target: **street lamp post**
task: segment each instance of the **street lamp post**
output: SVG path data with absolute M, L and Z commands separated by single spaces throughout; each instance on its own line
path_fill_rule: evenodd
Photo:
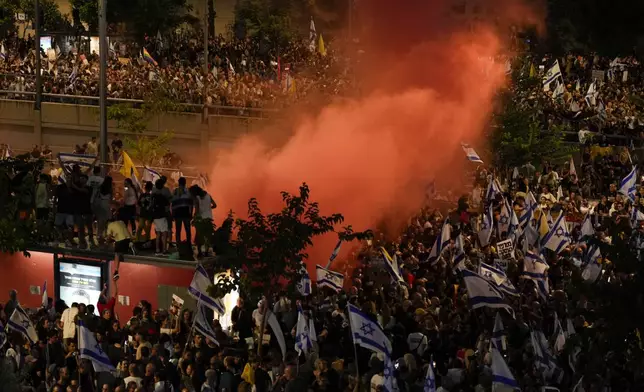
M 100 160 L 103 165 L 102 168 L 104 176 L 107 171 L 108 155 L 107 120 L 107 63 L 108 55 L 107 57 L 108 47 L 107 41 L 106 4 L 107 0 L 99 0 L 99 40 L 100 62 L 99 95 L 99 102 L 100 108 L 99 112 L 100 130 Z
M 35 12 L 34 22 L 35 38 L 35 54 L 36 66 L 35 64 L 36 72 L 36 96 L 34 108 L 35 110 L 40 111 L 41 109 L 42 95 L 42 81 L 41 56 L 40 35 L 40 31 L 41 25 L 43 21 L 40 18 L 40 0 L 35 0 L 35 6 L 34 4 Z

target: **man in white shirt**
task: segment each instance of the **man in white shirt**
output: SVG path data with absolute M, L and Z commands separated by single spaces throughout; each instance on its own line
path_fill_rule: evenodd
M 66 346 L 68 343 L 68 339 L 72 339 L 75 337 L 76 331 L 75 319 L 78 314 L 78 303 L 72 303 L 71 307 L 64 310 L 61 316 L 61 321 L 63 332 L 63 339 Z
M 136 376 L 137 370 L 137 365 L 133 363 L 131 365 L 130 363 L 128 370 L 129 376 L 124 378 L 124 383 L 126 387 L 131 382 L 135 382 L 137 386 L 138 387 L 136 388 L 141 387 L 142 378 Z

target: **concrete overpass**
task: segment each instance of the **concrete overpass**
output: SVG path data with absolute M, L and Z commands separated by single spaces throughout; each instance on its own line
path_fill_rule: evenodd
M 28 100 L 0 99 L 0 143 L 9 144 L 13 150 L 30 150 L 34 144 L 50 146 L 54 152 L 71 152 L 75 145 L 86 143 L 93 136 L 99 137 L 99 106 L 65 103 L 43 102 L 41 111 L 34 110 L 34 103 Z M 213 155 L 218 150 L 229 147 L 239 136 L 255 131 L 267 120 L 260 117 L 266 113 L 260 111 L 238 115 L 236 110 L 230 108 L 216 107 L 210 109 L 208 116 L 202 113 L 174 112 L 165 113 L 152 118 L 144 134 L 153 137 L 165 131 L 171 131 L 175 134 L 171 144 L 171 150 L 181 155 L 185 163 L 204 163 L 202 157 Z M 108 141 L 116 134 L 127 135 L 126 131 L 117 128 L 115 122 L 108 122 Z

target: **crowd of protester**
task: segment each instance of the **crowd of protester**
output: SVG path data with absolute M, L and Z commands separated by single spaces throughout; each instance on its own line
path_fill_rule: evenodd
M 594 143 L 605 142 L 608 134 L 609 144 L 638 145 L 644 134 L 643 100 L 644 86 L 642 66 L 634 57 L 610 58 L 598 56 L 578 56 L 570 54 L 560 58 L 546 56 L 541 58 L 531 57 L 526 58 L 521 70 L 524 76 L 541 79 L 556 63 L 563 76 L 545 90 L 540 82 L 528 87 L 523 83 L 513 86 L 517 101 L 524 105 L 539 105 L 542 112 L 542 124 L 547 127 L 558 125 L 568 127 L 571 131 L 580 132 L 578 141 Z M 586 136 L 592 133 L 600 134 L 593 140 Z M 561 89 L 557 91 L 556 84 L 561 83 Z M 618 135 L 618 138 L 609 136 Z
M 162 89 L 166 95 L 177 103 L 198 105 L 225 106 L 252 109 L 270 108 L 274 109 L 305 98 L 310 91 L 336 93 L 348 82 L 339 75 L 329 76 L 336 58 L 330 51 L 324 56 L 309 50 L 308 43 L 296 42 L 280 51 L 279 55 L 255 39 L 225 40 L 221 35 L 209 41 L 208 74 L 203 73 L 203 45 L 196 35 L 185 33 L 164 37 L 147 37 L 144 47 L 151 57 L 143 56 L 141 47 L 131 42 L 112 42 L 110 51 L 107 74 L 109 98 L 143 100 L 153 91 Z M 43 92 L 48 100 L 66 102 L 65 95 L 97 97 L 99 93 L 99 57 L 96 52 L 86 52 L 53 43 L 54 48 L 42 52 Z M 20 99 L 33 98 L 26 94 L 35 92 L 35 61 L 34 42 L 32 38 L 22 39 L 15 36 L 3 40 L 4 51 L 0 64 L 0 87 L 6 97 Z M 95 104 L 96 100 L 86 99 L 80 101 Z
M 281 292 L 258 303 L 242 297 L 232 311 L 232 327 L 225 330 L 217 320 L 211 322 L 217 340 L 208 339 L 192 329 L 194 315 L 174 302 L 170 309 L 155 309 L 144 300 L 129 314 L 123 314 L 116 302 L 116 280 L 106 288 L 97 304 L 65 304 L 61 301 L 50 301 L 47 307 L 29 312 L 37 328 L 39 344 L 26 344 L 19 334 L 11 333 L 4 349 L 4 370 L 15 374 L 24 390 L 71 391 L 83 390 L 161 392 L 174 391 L 288 391 L 383 391 L 388 376 L 385 357 L 354 345 L 346 306 L 354 305 L 385 330 L 391 342 L 397 388 L 401 391 L 429 391 L 426 376 L 430 363 L 438 392 L 489 391 L 500 382 L 492 370 L 492 346 L 499 350 L 522 391 L 537 392 L 548 386 L 563 391 L 638 391 L 644 387 L 638 361 L 642 352 L 638 330 L 621 337 L 629 349 L 620 350 L 609 340 L 611 321 L 600 318 L 604 308 L 618 305 L 609 298 L 597 299 L 579 287 L 589 287 L 591 291 L 624 285 L 635 277 L 619 273 L 619 260 L 609 260 L 612 247 L 627 243 L 637 256 L 644 247 L 642 221 L 636 212 L 644 207 L 641 187 L 631 201 L 619 191 L 621 181 L 633 168 L 627 151 L 587 151 L 578 167 L 544 164 L 542 168 L 524 167 L 508 178 L 499 178 L 484 170 L 478 170 L 473 191 L 447 209 L 423 208 L 393 240 L 384 232 L 359 247 L 345 260 L 336 260 L 329 268 L 345 274 L 345 288 L 337 292 L 325 286 L 306 296 Z M 118 242 L 130 235 L 125 225 L 132 222 L 133 212 L 158 227 L 165 228 L 169 204 L 174 212 L 202 196 L 198 209 L 213 213 L 201 190 L 181 182 L 173 197 L 161 180 L 145 186 L 144 194 L 166 202 L 154 217 L 133 193 L 125 194 L 125 205 L 110 231 Z M 480 271 L 486 264 L 505 280 L 499 282 L 480 272 L 490 285 L 516 290 L 502 299 L 508 308 L 472 306 L 461 270 Z M 567 244 L 556 252 L 543 248 L 543 263 L 550 267 L 541 278 L 526 277 L 528 249 L 535 252 L 563 213 L 570 233 Z M 90 329 L 116 369 L 116 373 L 93 372 L 91 362 L 79 356 L 76 324 L 81 322 Z M 272 335 L 260 357 L 251 337 L 258 342 L 266 306 L 275 313 L 288 348 L 283 356 L 272 327 L 265 330 Z M 300 307 L 317 332 L 312 349 L 304 355 L 295 353 L 296 327 Z M 534 243 L 525 232 L 514 237 L 504 229 L 504 207 L 522 218 L 531 207 L 532 196 L 535 204 L 527 223 L 540 238 Z M 97 181 L 77 173 L 58 189 L 62 194 L 89 199 L 87 185 Z M 95 188 L 103 226 L 110 220 L 107 207 L 113 197 L 108 176 Z M 84 224 L 86 215 L 55 212 L 58 223 Z M 4 324 L 20 303 L 14 290 L 0 315 Z M 442 252 L 435 253 L 437 239 L 449 223 L 452 233 Z M 485 213 L 492 209 L 493 228 L 485 242 L 481 237 Z M 497 244 L 509 237 L 515 242 L 512 256 L 504 255 Z M 399 280 L 384 265 L 393 257 L 397 260 Z M 173 219 L 189 225 L 189 215 L 175 214 Z M 117 243 L 117 251 L 127 251 L 127 243 Z M 602 257 L 593 257 L 590 249 L 600 249 Z M 466 256 L 463 262 L 456 261 L 460 251 Z M 93 205 L 85 202 L 87 215 Z

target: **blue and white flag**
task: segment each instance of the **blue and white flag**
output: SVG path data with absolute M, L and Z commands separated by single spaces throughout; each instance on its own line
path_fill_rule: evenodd
M 307 269 L 303 264 L 302 267 L 301 273 L 302 277 L 300 281 L 297 285 L 297 289 L 299 293 L 303 296 L 307 296 L 311 294 L 312 290 L 312 285 L 311 281 L 310 276 Z
M 199 302 L 199 305 L 196 310 L 194 325 L 195 330 L 207 338 L 211 341 L 219 346 L 219 343 L 216 337 L 216 335 L 209 320 L 209 318 L 206 312 L 206 307 L 204 302 Z
M 519 386 L 499 350 L 497 347 L 492 347 L 491 354 L 491 367 L 493 375 L 493 386 L 500 385 L 513 389 L 519 389 Z
M 447 220 L 445 220 L 440 234 L 436 239 L 429 255 L 425 262 L 429 262 L 432 264 L 436 263 L 451 240 L 451 226 Z
M 587 253 L 585 257 L 586 263 L 582 271 L 582 278 L 587 282 L 594 283 L 598 279 L 601 274 L 602 270 L 602 266 L 599 264 L 598 260 L 601 256 L 600 248 L 596 245 L 591 245 L 587 251 Z
M 519 225 L 518 219 L 514 210 L 506 198 L 501 207 L 499 218 L 498 227 L 500 236 L 499 238 L 509 237 L 518 229 Z
M 348 306 L 349 318 L 354 344 L 379 353 L 383 353 L 387 356 L 392 351 L 391 347 L 391 343 L 378 323 L 372 320 L 354 305 L 350 304 Z
M 540 295 L 544 298 L 547 298 L 549 294 L 549 285 L 546 273 L 549 268 L 548 264 L 545 261 L 542 256 L 529 251 L 526 254 L 524 260 L 524 267 L 521 278 L 525 279 L 529 279 L 533 281 L 537 287 Z
M 473 148 L 468 145 L 469 144 L 462 143 L 462 147 L 466 155 L 468 160 L 475 163 L 484 163 L 480 157 Z
M 5 331 L 5 329 L 1 321 L 0 322 L 0 350 L 5 345 L 7 341 L 7 337 Z
M 562 251 L 571 243 L 571 239 L 563 212 L 560 212 L 559 216 L 546 236 L 543 238 L 542 243 L 543 247 L 551 250 L 558 254 Z
M 381 247 L 381 252 L 383 256 L 384 261 L 384 265 L 387 270 L 391 276 L 394 281 L 398 282 L 404 282 L 397 259 L 396 255 L 394 253 L 393 259 L 384 247 Z
M 464 247 L 462 234 L 459 233 L 455 241 L 454 245 L 453 264 L 456 269 L 465 269 L 465 262 L 466 256 Z
M 486 198 L 485 196 L 486 201 L 494 200 L 498 194 L 502 194 L 503 192 L 502 188 L 500 184 L 497 179 L 493 176 L 488 184 L 487 190 L 486 193 Z
M 146 166 L 144 166 L 142 178 L 142 181 L 146 182 L 150 182 L 154 184 L 157 180 L 161 178 L 161 177 L 160 173 Z
M 6 51 L 3 43 L 1 44 L 0 45 L 0 59 L 5 60 L 6 60 Z
M 462 270 L 464 280 L 467 290 L 470 303 L 473 309 L 484 307 L 497 308 L 504 309 L 511 313 L 514 318 L 514 312 L 512 308 L 502 300 L 504 297 L 502 293 L 493 283 L 489 282 L 478 274 L 468 270 Z
M 319 265 L 316 265 L 316 270 L 317 284 L 318 288 L 328 287 L 338 292 L 342 290 L 344 283 L 344 275 L 340 273 L 327 269 Z
M 334 249 L 331 255 L 327 264 L 326 268 L 329 268 L 331 264 L 337 257 L 341 248 L 342 242 L 342 240 L 339 240 Z
M 561 353 L 565 347 L 566 339 L 566 335 L 556 312 L 555 311 L 554 332 L 554 340 L 553 347 L 557 355 Z
M 38 335 L 33 324 L 31 320 L 24 310 L 19 306 L 14 310 L 14 311 L 8 321 L 7 325 L 7 329 L 17 332 L 21 334 L 33 344 L 34 343 L 38 342 Z
M 595 235 L 595 231 L 592 222 L 592 210 L 585 215 L 585 216 L 581 226 L 581 238 L 583 239 L 588 237 L 592 237 Z
M 506 294 L 514 296 L 518 296 L 519 292 L 507 277 L 504 271 L 496 267 L 489 265 L 485 263 L 481 263 L 479 267 L 479 274 L 485 279 L 496 286 L 499 290 Z
M 430 361 L 428 365 L 428 369 L 426 375 L 423 392 L 436 392 L 436 382 L 434 370 L 432 365 L 432 361 Z
M 311 333 L 310 327 L 311 323 L 306 318 L 301 308 L 298 305 L 298 317 L 296 327 L 295 346 L 295 350 L 301 355 L 303 352 L 305 355 L 313 348 Z
M 644 221 L 644 213 L 638 210 L 639 209 L 635 206 L 632 207 L 630 222 L 631 220 L 631 227 L 634 228 L 637 226 L 638 222 L 643 221 Z
M 635 197 L 637 180 L 636 171 L 636 166 L 633 166 L 632 171 L 622 180 L 620 184 L 619 193 L 620 193 L 626 196 L 634 203 Z
M 534 212 L 538 205 L 534 196 L 530 190 L 525 199 L 525 208 L 523 213 L 519 218 L 519 223 L 521 230 L 525 230 L 534 216 Z
M 66 175 L 71 175 L 74 165 L 78 165 L 82 171 L 86 171 L 96 165 L 97 161 L 97 156 L 93 155 L 76 154 L 66 153 L 59 153 L 58 156 L 59 163 L 61 167 Z
M 494 222 L 493 219 L 493 209 L 491 204 L 485 214 L 483 214 L 482 219 L 478 233 L 479 242 L 482 248 L 489 245 L 491 235 L 493 231 Z
M 500 351 L 504 351 L 507 349 L 506 340 L 507 338 L 505 334 L 504 326 L 502 322 L 502 319 L 499 312 L 497 312 L 495 318 L 493 330 L 492 334 L 491 343 Z
M 553 66 L 549 69 L 545 75 L 542 80 L 543 84 L 543 90 L 545 91 L 549 91 L 550 89 L 550 84 L 560 78 L 563 80 L 558 60 L 557 60 Z
M 316 27 L 312 16 L 311 19 L 310 23 L 309 42 L 309 50 L 314 53 L 316 49 L 317 35 Z
M 47 308 L 49 303 L 48 302 L 47 283 L 47 281 L 45 281 L 42 288 L 42 292 L 41 305 L 43 308 Z
M 563 380 L 563 371 L 557 364 L 555 358 L 550 351 L 548 347 L 548 342 L 543 332 L 533 330 L 531 333 L 531 343 L 534 350 L 534 354 L 537 366 L 543 373 L 545 378 L 549 380 L 553 380 L 559 383 Z
M 397 384 L 395 376 L 395 370 L 393 362 L 391 358 L 391 353 L 385 353 L 384 367 L 383 372 L 384 383 L 383 384 L 383 392 L 398 392 Z
M 202 265 L 198 265 L 196 269 L 191 283 L 188 289 L 189 294 L 198 301 L 212 310 L 221 316 L 225 315 L 225 305 L 221 299 L 216 299 L 210 296 L 207 291 L 208 287 L 214 282 L 209 277 Z
M 78 328 L 79 345 L 80 359 L 87 359 L 91 361 L 95 372 L 116 372 L 115 368 L 108 356 L 103 350 L 100 345 L 96 340 L 93 333 L 86 327 L 82 321 L 79 321 Z

